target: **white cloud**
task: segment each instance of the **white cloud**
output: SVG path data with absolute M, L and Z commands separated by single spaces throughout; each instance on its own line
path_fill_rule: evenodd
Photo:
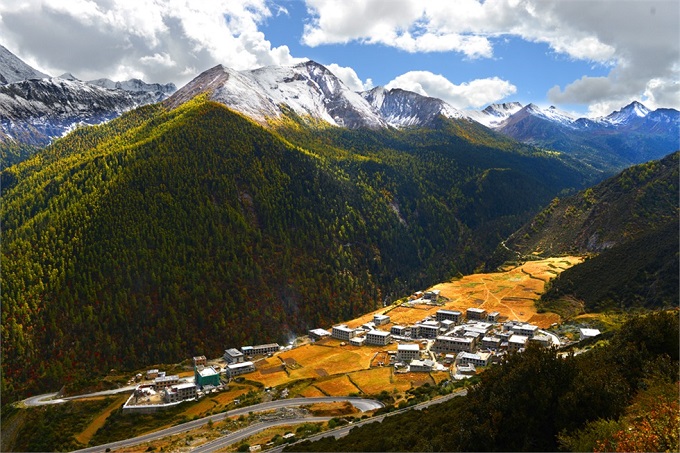
M 357 1 L 333 0 L 306 0 L 312 19 L 304 29 L 303 42 L 311 46 L 354 41 L 393 47 L 409 52 L 458 52 L 469 58 L 493 57 L 493 42 L 509 36 L 519 37 L 527 41 L 545 43 L 556 53 L 578 60 L 585 60 L 612 67 L 610 74 L 604 78 L 584 77 L 562 88 L 554 87 L 548 94 L 550 102 L 589 105 L 593 111 L 637 99 L 652 104 L 680 107 L 678 86 L 680 49 L 680 2 L 662 0 L 634 1 L 601 0 L 579 1 L 553 0 L 401 0 L 397 3 L 380 0 Z
M 28 62 L 39 61 L 41 69 L 54 75 L 68 71 L 85 80 L 103 77 L 124 77 L 129 74 L 154 82 L 174 82 L 180 86 L 199 72 L 220 63 L 236 69 L 248 69 L 271 64 L 291 64 L 305 60 L 293 58 L 287 46 L 273 47 L 259 28 L 272 14 L 268 0 L 214 0 L 202 2 L 186 0 L 57 0 L 10 0 L 0 3 L 0 33 L 6 46 L 17 53 Z M 274 14 L 287 14 L 285 8 L 274 6 Z
M 495 77 L 475 80 L 457 85 L 451 82 L 443 76 L 426 71 L 411 71 L 397 77 L 386 85 L 387 89 L 398 88 L 415 92 L 425 96 L 440 98 L 458 109 L 479 108 L 487 104 L 498 101 L 516 92 L 516 87 L 509 82 Z
M 325 65 L 329 70 L 347 85 L 347 87 L 354 91 L 366 91 L 373 88 L 373 83 L 370 78 L 363 82 L 352 68 L 348 67 L 343 67 L 333 63 L 331 64 Z

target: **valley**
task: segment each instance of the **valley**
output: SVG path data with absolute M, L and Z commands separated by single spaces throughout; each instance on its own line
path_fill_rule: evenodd
M 246 69 L 217 64 L 183 86 L 101 78 L 84 82 L 67 73 L 55 78 L 34 69 L 0 46 L 0 189 L 2 317 L 1 342 L 2 451 L 280 451 L 293 442 L 302 450 L 485 451 L 622 449 L 645 420 L 663 434 L 647 446 L 677 445 L 677 396 L 678 232 L 679 111 L 669 108 L 650 109 L 636 100 L 605 116 L 578 118 L 557 108 L 518 103 L 492 104 L 481 111 L 465 111 L 416 89 L 348 85 L 333 69 L 311 60 Z
M 302 397 L 309 398 L 350 396 L 379 399 L 395 407 L 405 408 L 423 400 L 419 395 L 431 392 L 447 394 L 465 383 L 454 384 L 458 361 L 445 360 L 444 354 L 436 354 L 438 365 L 430 372 L 411 372 L 395 368 L 389 357 L 396 355 L 399 343 L 393 342 L 385 346 L 354 346 L 333 338 L 312 341 L 307 335 L 298 338 L 280 352 L 264 357 L 253 357 L 255 371 L 229 380 L 228 374 L 222 378 L 225 390 L 200 392 L 198 401 L 188 401 L 173 409 L 163 409 L 154 417 L 172 424 L 171 420 L 203 417 L 261 401 Z M 560 319 L 552 313 L 536 313 L 534 302 L 544 291 L 547 282 L 565 269 L 580 262 L 582 258 L 565 256 L 526 263 L 504 272 L 470 275 L 433 286 L 427 291 L 441 291 L 436 304 L 412 297 L 402 299 L 391 305 L 344 322 L 350 327 L 358 328 L 378 315 L 390 315 L 390 322 L 376 328 L 388 331 L 394 324 L 410 325 L 428 317 L 433 317 L 440 310 L 465 310 L 472 307 L 500 312 L 499 322 L 511 319 L 535 323 L 542 328 L 548 328 Z M 74 433 L 76 441 L 86 446 L 90 439 L 116 440 L 114 432 L 124 433 L 116 425 L 135 414 L 120 414 L 122 404 L 126 401 L 129 390 L 124 397 L 109 398 L 110 404 L 90 416 L 93 421 L 80 433 Z M 193 382 L 190 361 L 174 365 L 153 365 L 158 369 L 172 371 Z M 190 436 L 211 440 L 224 422 L 220 422 L 206 432 L 205 427 Z M 79 405 L 92 400 L 92 396 L 57 399 L 57 404 Z M 140 419 L 133 432 L 125 431 L 126 435 L 138 436 L 154 428 L 154 423 L 146 425 Z M 208 361 L 208 365 L 227 372 L 228 363 L 222 357 Z M 340 412 L 330 407 L 325 412 L 331 417 L 355 414 L 355 412 Z M 168 439 L 144 443 L 139 448 L 166 445 Z M 272 437 L 280 427 L 261 435 Z M 139 381 L 132 372 L 127 383 Z M 135 449 L 115 449 L 112 451 L 142 451 Z M 202 444 L 191 442 L 192 449 Z M 320 411 L 312 406 L 311 414 Z M 114 422 L 105 423 L 110 416 Z M 103 438 L 100 429 L 108 435 Z M 107 398 L 103 395 L 94 398 Z

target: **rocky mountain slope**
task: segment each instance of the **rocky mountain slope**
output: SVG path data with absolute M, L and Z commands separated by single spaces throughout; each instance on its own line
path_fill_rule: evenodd
M 680 149 L 680 112 L 673 109 L 658 109 L 653 112 L 638 102 L 633 102 L 627 106 L 604 117 L 592 119 L 574 117 L 554 107 L 546 109 L 530 104 L 515 111 L 519 104 L 513 104 L 511 108 L 493 105 L 480 113 L 471 114 L 472 118 L 485 124 L 502 134 L 528 144 L 556 150 L 573 156 L 599 170 L 612 173 L 631 165 L 661 158 L 670 153 Z
M 17 57 L 6 48 L 0 44 L 0 85 L 17 82 L 29 79 L 40 79 L 49 77 L 49 76 L 35 69 Z
M 136 79 L 124 82 L 115 82 L 105 79 L 84 82 L 67 73 L 59 77 L 50 77 L 31 68 L 2 46 L 0 52 L 0 81 L 8 81 L 0 85 L 0 149 L 3 153 L 3 157 L 24 156 L 29 155 L 21 150 L 8 154 L 6 148 L 41 147 L 66 134 L 78 126 L 102 123 L 118 116 L 122 113 L 139 106 L 160 101 L 168 97 L 177 88 L 172 84 L 148 84 Z

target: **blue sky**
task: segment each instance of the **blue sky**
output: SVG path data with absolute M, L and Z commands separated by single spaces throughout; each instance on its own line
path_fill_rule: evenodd
M 273 64 L 293 64 L 309 58 L 326 65 L 351 88 L 358 91 L 379 85 L 404 88 L 443 99 L 459 109 L 480 109 L 493 102 L 531 102 L 589 116 L 605 115 L 637 99 L 651 108 L 666 107 L 680 108 L 680 2 L 673 0 L 218 0 L 203 1 L 171 0 L 5 0 L 0 5 L 0 43 L 38 69 L 55 76 L 67 71 L 84 80 L 102 77 L 120 80 L 136 77 L 149 82 L 175 82 L 179 87 L 216 63 L 242 70 Z

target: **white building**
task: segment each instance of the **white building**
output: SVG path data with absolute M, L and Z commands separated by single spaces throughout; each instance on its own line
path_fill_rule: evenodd
M 179 401 L 182 401 L 198 397 L 197 396 L 197 389 L 195 383 L 183 383 L 165 388 L 164 393 L 164 399 L 166 403 L 171 403 Z
M 379 326 L 387 324 L 390 322 L 390 317 L 387 315 L 377 314 L 375 315 L 374 316 L 373 321 L 376 326 Z
M 238 350 L 234 348 L 230 348 L 230 349 L 225 350 L 223 357 L 227 363 L 240 363 L 244 361 L 244 354 Z
M 308 334 L 309 334 L 310 338 L 314 339 L 315 340 L 320 340 L 324 338 L 332 336 L 331 335 L 331 333 L 324 329 L 318 328 L 316 329 L 309 330 Z
M 409 372 L 428 372 L 432 371 L 435 363 L 431 360 L 423 360 L 425 361 L 417 360 L 412 360 L 409 366 Z
M 548 347 L 552 346 L 552 338 L 546 335 L 535 335 L 528 340 L 531 342 L 533 342 L 538 344 L 543 347 Z
M 439 353 L 462 352 L 460 351 L 472 352 L 475 346 L 475 339 L 470 337 L 460 337 L 442 336 L 438 336 L 435 341 L 431 349 L 435 352 Z
M 468 308 L 466 311 L 466 318 L 469 320 L 473 319 L 476 320 L 484 320 L 487 318 L 487 314 L 486 310 L 478 308 Z
M 519 324 L 511 327 L 511 331 L 515 334 L 528 337 L 530 338 L 534 336 L 538 330 L 538 326 L 533 325 L 529 324 Z
M 515 352 L 526 347 L 528 339 L 528 336 L 516 335 L 512 335 L 508 341 L 508 352 Z
M 459 323 L 461 318 L 462 313 L 460 311 L 448 310 L 439 310 L 435 313 L 435 317 L 437 321 L 451 320 L 455 323 Z
M 179 375 L 170 375 L 168 376 L 160 376 L 154 379 L 154 389 L 157 391 L 169 386 L 175 385 L 179 384 Z
M 432 302 L 437 302 L 440 295 L 440 290 L 428 290 L 430 291 L 425 291 L 423 295 L 422 294 L 422 299 L 431 301 Z
M 407 336 L 411 332 L 411 328 L 406 326 L 394 325 L 393 325 L 390 330 L 391 335 L 403 336 Z
M 272 354 L 277 352 L 280 350 L 280 346 L 276 343 L 269 344 L 265 344 L 253 346 L 244 346 L 240 349 L 244 355 L 252 356 Z
M 370 331 L 366 334 L 366 344 L 377 345 L 382 346 L 386 345 L 391 342 L 391 336 L 389 332 L 383 331 L 374 330 Z
M 487 366 L 489 363 L 491 357 L 490 353 L 479 352 L 477 353 L 464 352 L 460 352 L 456 359 L 457 364 L 472 364 L 476 366 Z
M 439 334 L 440 322 L 431 320 L 430 321 L 426 321 L 415 325 L 419 327 L 420 336 L 419 336 L 423 338 L 430 338 L 428 339 L 436 338 Z
M 497 322 L 500 316 L 500 313 L 496 311 L 494 312 L 488 313 L 487 317 L 487 321 L 495 323 L 496 322 Z
M 250 360 L 245 362 L 237 363 L 227 365 L 226 369 L 226 373 L 228 377 L 232 378 L 239 375 L 254 372 L 255 368 L 254 364 Z
M 344 323 L 340 325 L 334 326 L 332 328 L 332 337 L 341 340 L 348 341 L 355 336 L 355 331 L 349 328 Z
M 349 340 L 350 345 L 357 346 L 361 346 L 365 343 L 366 339 L 365 337 L 361 337 L 355 336 Z
M 598 336 L 601 332 L 598 329 L 582 328 L 580 330 L 580 340 L 582 340 Z
M 403 362 L 407 363 L 412 360 L 416 360 L 420 358 L 420 348 L 418 344 L 411 344 L 406 343 L 397 345 L 397 353 L 396 360 L 399 362 Z
M 500 348 L 501 340 L 502 339 L 494 336 L 484 336 L 481 341 L 481 345 L 483 348 L 498 349 Z

